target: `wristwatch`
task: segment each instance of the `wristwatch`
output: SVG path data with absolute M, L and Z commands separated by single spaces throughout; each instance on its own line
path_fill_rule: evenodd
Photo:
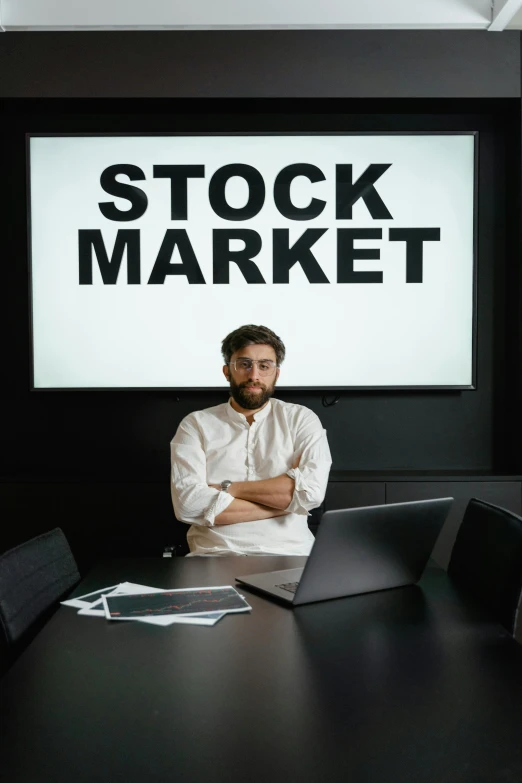
M 226 492 L 228 492 L 228 489 L 229 487 L 233 482 L 229 480 L 225 480 L 220 483 L 221 491 Z

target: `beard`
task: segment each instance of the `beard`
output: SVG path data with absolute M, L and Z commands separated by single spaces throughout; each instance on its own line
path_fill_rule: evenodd
M 273 394 L 275 386 L 275 381 L 271 386 L 267 386 L 259 382 L 251 382 L 247 381 L 237 385 L 232 378 L 229 378 L 231 394 L 236 403 L 246 410 L 255 410 L 263 407 Z M 254 386 L 262 391 L 256 392 L 252 392 L 247 390 L 246 386 Z

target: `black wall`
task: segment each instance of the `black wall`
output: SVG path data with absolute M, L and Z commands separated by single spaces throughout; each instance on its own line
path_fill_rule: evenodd
M 214 130 L 453 130 L 480 130 L 478 293 L 477 390 L 459 392 L 346 392 L 335 407 L 322 407 L 323 392 L 281 393 L 280 397 L 307 405 L 318 413 L 328 431 L 335 471 L 520 473 L 520 303 L 519 299 L 520 123 L 520 37 L 518 33 L 439 32 L 291 31 L 277 32 L 10 33 L 0 36 L 0 88 L 2 169 L 0 253 L 3 277 L 1 390 L 2 438 L 0 473 L 5 484 L 29 487 L 44 482 L 78 482 L 70 507 L 78 507 L 87 482 L 157 482 L 165 485 L 168 504 L 169 443 L 181 418 L 190 411 L 226 400 L 224 394 L 159 392 L 29 392 L 30 358 L 24 133 L 35 132 Z M 23 514 L 23 520 L 1 546 L 23 537 L 30 526 L 46 528 L 42 507 Z M 87 514 L 80 524 L 88 527 L 92 518 Z M 114 522 L 120 535 L 125 526 Z M 98 532 L 111 525 L 106 519 Z
M 520 33 L 513 31 L 495 33 L 468 31 L 331 31 L 108 32 L 10 33 L 0 36 L 0 97 L 180 97 L 199 98 L 250 97 L 433 98 L 520 98 Z

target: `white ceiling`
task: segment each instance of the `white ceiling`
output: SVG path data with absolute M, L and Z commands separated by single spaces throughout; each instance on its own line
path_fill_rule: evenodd
M 196 29 L 441 29 L 501 31 L 505 29 L 522 29 L 522 0 L 319 0 L 265 0 L 255 3 L 249 0 L 106 0 L 0 0 L 0 28 L 7 32 L 26 31 Z

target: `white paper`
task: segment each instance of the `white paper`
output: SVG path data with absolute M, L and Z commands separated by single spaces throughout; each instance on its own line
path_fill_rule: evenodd
M 136 618 L 136 622 L 141 622 L 163 626 L 168 626 L 172 624 L 198 625 L 211 626 L 215 625 L 227 612 L 219 612 L 217 613 L 210 613 L 197 616 L 179 617 L 181 616 L 167 616 L 147 618 Z
M 100 596 L 100 603 L 102 593 L 110 593 L 121 585 L 114 585 L 97 590 L 69 600 L 62 601 L 61 604 L 67 606 L 80 609 L 90 607 L 95 599 Z M 84 600 L 89 598 L 91 600 Z M 122 584 L 128 584 L 127 582 Z

